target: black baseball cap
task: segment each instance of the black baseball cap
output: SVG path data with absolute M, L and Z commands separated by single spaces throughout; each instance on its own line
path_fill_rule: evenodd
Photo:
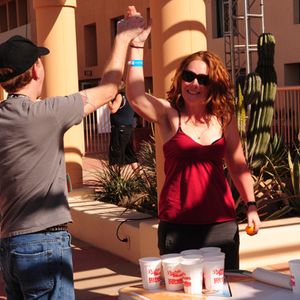
M 46 55 L 51 51 L 44 47 L 40 47 L 36 46 L 33 42 L 28 39 L 18 35 L 10 37 L 6 42 L 0 44 L 0 68 L 12 68 L 13 72 L 6 74 L 0 76 L 0 82 L 4 82 L 13 78 L 18 75 L 22 74 L 32 66 L 40 56 Z

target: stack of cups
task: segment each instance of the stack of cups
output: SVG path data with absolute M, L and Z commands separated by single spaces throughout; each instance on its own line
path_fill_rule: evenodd
M 163 258 L 162 259 L 162 263 L 164 275 L 165 282 L 165 286 L 168 291 L 175 291 L 182 290 L 183 288 L 181 264 L 180 264 L 182 259 L 181 255 L 176 256 Z
M 294 294 L 300 295 L 300 259 L 296 259 L 288 261 L 290 271 L 291 275 L 291 283 L 292 289 Z
M 203 260 L 201 255 L 193 254 L 189 254 L 191 255 L 186 255 L 182 257 L 181 264 L 182 274 L 184 290 L 185 293 L 194 294 L 198 295 L 202 294 L 203 269 Z
M 202 253 L 203 257 L 203 266 L 204 280 L 206 291 L 210 293 L 211 292 L 217 292 L 221 290 L 223 290 L 224 278 L 224 269 L 225 257 L 225 253 L 218 251 L 220 252 L 213 251 L 211 252 L 207 251 L 209 252 L 204 252 Z
M 160 284 L 161 266 L 161 259 L 156 257 L 143 257 L 145 258 L 140 258 L 139 261 L 142 279 L 144 289 L 149 289 L 151 290 L 160 288 Z
M 221 248 L 217 247 L 203 247 L 199 249 L 199 250 L 201 254 L 210 253 L 219 253 L 221 252 Z
M 180 252 L 180 253 L 183 257 L 187 255 L 201 255 L 201 251 L 198 249 L 188 249 L 190 250 L 185 250 Z

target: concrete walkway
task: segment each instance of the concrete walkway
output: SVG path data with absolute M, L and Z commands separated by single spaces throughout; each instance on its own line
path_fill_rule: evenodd
M 120 288 L 141 283 L 139 267 L 138 266 L 119 257 L 92 246 L 86 243 L 73 238 L 73 244 L 72 242 L 73 252 L 74 277 L 76 300 L 118 300 L 118 291 Z M 0 276 L 0 300 L 6 300 L 3 280 Z

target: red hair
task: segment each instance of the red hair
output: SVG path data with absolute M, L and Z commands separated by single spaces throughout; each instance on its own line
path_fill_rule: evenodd
M 216 116 L 222 125 L 223 126 L 227 125 L 230 121 L 234 112 L 234 98 L 230 75 L 219 57 L 211 52 L 205 51 L 200 51 L 190 55 L 183 60 L 177 70 L 173 79 L 170 89 L 167 93 L 167 99 L 171 102 L 172 106 L 179 110 L 184 106 L 184 101 L 181 92 L 182 73 L 192 61 L 199 60 L 205 62 L 208 67 L 208 73 L 210 81 L 208 88 L 208 97 L 206 103 L 206 110 L 208 114 Z

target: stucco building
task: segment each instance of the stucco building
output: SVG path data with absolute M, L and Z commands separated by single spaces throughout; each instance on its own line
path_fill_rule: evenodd
M 287 0 L 283 1 L 265 0 L 137 0 L 130 1 L 121 0 L 0 0 L 0 43 L 15 34 L 20 34 L 48 47 L 52 54 L 45 60 L 46 78 L 44 95 L 64 94 L 74 92 L 75 90 L 98 84 L 106 61 L 110 54 L 118 20 L 123 17 L 128 5 L 134 5 L 148 21 L 152 17 L 153 27 L 152 34 L 145 47 L 145 78 L 147 90 L 152 91 L 158 96 L 164 97 L 165 93 L 169 86 L 174 71 L 182 57 L 202 49 L 208 49 L 216 53 L 221 57 L 232 74 L 254 70 L 256 62 L 255 46 L 258 35 L 264 31 L 272 33 L 276 38 L 275 59 L 275 67 L 278 78 L 278 86 L 300 86 L 300 44 L 296 41 L 300 34 L 300 0 Z M 81 157 L 85 152 L 82 125 L 69 131 L 65 143 L 67 166 L 75 186 L 81 182 Z M 0 90 L 1 99 L 4 93 Z M 247 3 L 246 9 L 243 3 Z

